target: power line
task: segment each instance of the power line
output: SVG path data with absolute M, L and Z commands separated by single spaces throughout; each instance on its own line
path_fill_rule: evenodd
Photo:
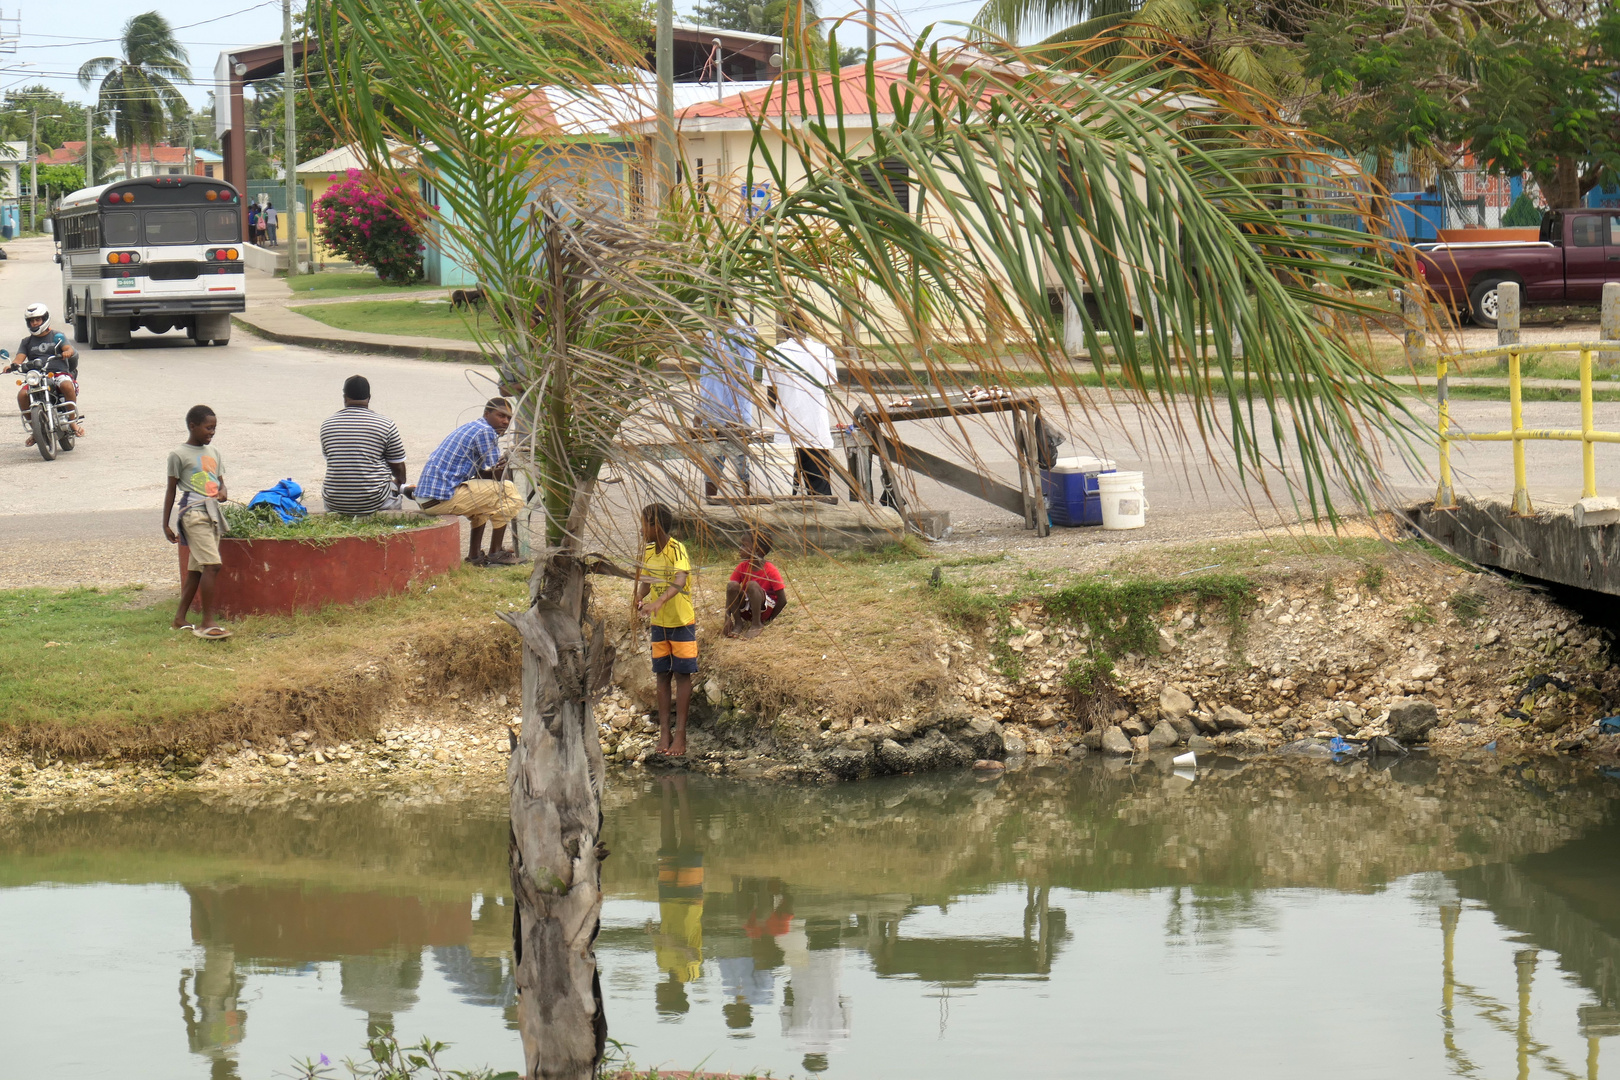
M 61 39 L 62 43 L 54 45 L 37 45 L 25 46 L 30 49 L 63 48 L 70 48 L 90 44 L 111 43 L 121 41 L 121 37 L 74 39 L 57 35 L 29 34 L 23 36 Z M 170 28 L 173 31 L 188 29 L 232 18 L 261 8 L 278 5 L 279 0 L 263 0 L 261 2 L 239 10 L 205 20 Z

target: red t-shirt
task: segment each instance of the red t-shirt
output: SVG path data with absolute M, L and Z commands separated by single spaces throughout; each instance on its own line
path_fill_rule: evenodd
M 745 586 L 752 582 L 757 582 L 765 593 L 785 592 L 785 581 L 778 569 L 768 561 L 763 562 L 757 570 L 752 569 L 750 562 L 745 560 L 739 564 L 730 577 L 730 581 Z

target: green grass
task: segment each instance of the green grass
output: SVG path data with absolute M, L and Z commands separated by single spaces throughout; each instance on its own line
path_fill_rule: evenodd
M 470 341 L 476 340 L 473 332 L 478 316 L 451 310 L 447 302 L 429 302 L 414 300 L 368 301 L 299 307 L 296 312 L 337 328 L 362 332 L 451 339 Z M 485 317 L 482 324 L 489 331 L 493 330 L 493 323 Z
M 506 570 L 461 569 L 405 594 L 293 616 L 254 616 L 230 623 L 234 638 L 210 643 L 171 629 L 174 603 L 139 589 L 0 590 L 0 727 L 16 729 L 41 725 L 70 728 L 136 726 L 179 721 L 244 703 L 253 694 L 282 687 L 318 696 L 325 678 L 341 683 L 358 663 L 381 661 L 408 642 L 421 653 L 437 636 L 463 634 L 472 626 L 506 637 L 509 631 L 489 624 L 494 612 L 525 601 L 527 566 Z
M 372 537 L 392 534 L 403 529 L 418 528 L 442 523 L 443 519 L 415 513 L 385 513 L 364 517 L 354 517 L 333 513 L 312 514 L 295 522 L 285 523 L 268 507 L 249 508 L 243 505 L 227 504 L 223 508 L 232 537 L 248 540 L 265 539 L 296 540 L 319 545 L 350 537 Z
M 381 293 L 407 291 L 417 291 L 447 293 L 447 289 L 443 286 L 420 282 L 411 284 L 394 283 L 382 281 L 370 270 L 356 271 L 330 271 L 287 279 L 295 297 L 349 294 L 371 292 Z

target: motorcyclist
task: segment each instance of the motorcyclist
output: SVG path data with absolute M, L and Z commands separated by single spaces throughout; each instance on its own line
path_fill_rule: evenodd
M 7 372 L 30 369 L 42 370 L 51 376 L 59 396 L 69 405 L 73 419 L 72 426 L 76 436 L 83 437 L 84 431 L 78 419 L 76 403 L 78 394 L 77 372 L 78 354 L 62 333 L 53 331 L 50 326 L 50 312 L 44 304 L 35 303 L 25 309 L 25 320 L 30 333 L 23 338 L 9 364 L 0 371 Z M 27 385 L 19 389 L 18 404 L 24 418 L 24 426 L 28 428 L 27 415 L 30 405 Z M 30 432 L 24 445 L 33 446 L 34 438 Z

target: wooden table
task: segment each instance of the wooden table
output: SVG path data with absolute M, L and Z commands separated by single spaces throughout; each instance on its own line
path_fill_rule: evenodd
M 857 409 L 854 425 L 838 433 L 849 460 L 851 478 L 868 498 L 873 497 L 871 457 L 876 454 L 882 471 L 884 490 L 904 519 L 907 504 L 896 469 L 902 468 L 925 475 L 943 484 L 1022 516 L 1026 527 L 1041 536 L 1049 535 L 1050 527 L 1041 479 L 1039 454 L 1040 404 L 1033 393 L 1012 391 L 1004 397 L 980 401 L 970 400 L 964 395 L 909 396 L 914 405 L 892 406 L 881 403 Z M 1020 486 L 1016 489 L 992 477 L 902 442 L 893 432 L 900 422 L 994 414 L 1011 413 Z

